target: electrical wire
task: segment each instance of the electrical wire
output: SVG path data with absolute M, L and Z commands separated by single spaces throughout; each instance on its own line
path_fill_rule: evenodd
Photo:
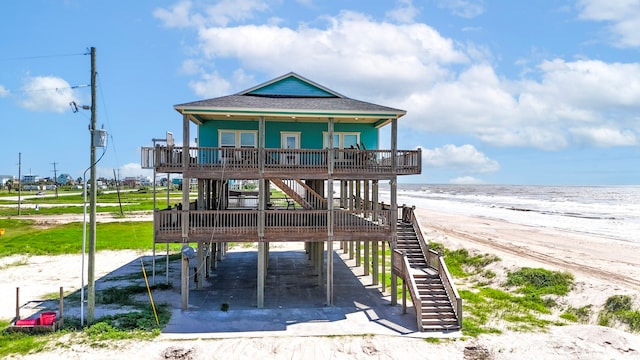
M 11 61 L 28 60 L 43 59 L 61 57 L 83 56 L 88 55 L 88 53 L 73 53 L 71 54 L 57 54 L 47 55 L 25 56 L 21 57 L 5 58 L 0 58 L 0 61 Z

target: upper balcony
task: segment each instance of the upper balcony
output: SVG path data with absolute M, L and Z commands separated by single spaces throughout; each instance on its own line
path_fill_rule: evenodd
M 384 179 L 399 175 L 413 175 L 421 173 L 421 150 L 370 150 L 348 149 L 280 149 L 189 147 L 186 167 L 183 161 L 183 147 L 156 147 L 142 147 L 141 167 L 165 173 L 180 173 L 189 178 L 232 178 L 241 179 L 286 178 L 325 179 L 330 176 L 335 179 Z

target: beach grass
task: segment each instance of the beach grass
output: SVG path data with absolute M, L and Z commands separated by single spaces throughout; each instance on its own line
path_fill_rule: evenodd
M 631 332 L 640 332 L 640 310 L 633 308 L 633 298 L 629 295 L 614 295 L 607 298 L 602 311 L 598 315 L 598 324 L 602 326 L 611 326 L 616 322 L 625 323 Z
M 559 296 L 567 295 L 573 285 L 573 276 L 569 273 L 552 271 L 540 268 L 522 268 L 507 273 L 506 281 L 495 284 L 496 272 L 485 267 L 500 261 L 499 257 L 489 254 L 472 254 L 465 249 L 449 250 L 441 244 L 431 242 L 429 246 L 444 255 L 444 260 L 450 273 L 455 278 L 464 281 L 459 291 L 463 304 L 464 313 L 462 331 L 465 335 L 474 337 L 484 334 L 502 333 L 503 329 L 519 331 L 532 331 L 544 329 L 550 325 L 562 323 L 562 317 L 556 321 L 549 318 L 556 303 L 550 295 Z

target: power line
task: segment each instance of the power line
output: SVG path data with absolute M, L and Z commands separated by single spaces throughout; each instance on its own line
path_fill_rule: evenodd
M 60 57 L 83 56 L 88 54 L 86 53 L 74 53 L 70 54 L 56 54 L 48 55 L 26 56 L 22 57 L 4 58 L 0 58 L 0 61 L 7 61 L 28 60 L 40 59 L 53 58 Z
M 12 90 L 8 89 L 6 90 L 10 93 L 18 94 L 16 93 L 29 93 L 45 91 L 50 91 L 54 90 L 56 91 L 72 89 L 77 89 L 81 88 L 90 87 L 90 85 L 88 84 L 82 84 L 80 85 L 75 85 L 66 87 L 48 88 L 31 89 L 27 90 Z

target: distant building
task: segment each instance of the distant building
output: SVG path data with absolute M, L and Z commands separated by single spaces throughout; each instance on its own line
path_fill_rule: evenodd
M 5 186 L 8 180 L 14 180 L 14 177 L 11 175 L 0 175 L 0 186 Z
M 41 178 L 37 175 L 23 175 L 22 178 L 22 183 L 27 184 L 34 184 L 40 181 Z
M 127 177 L 121 181 L 124 187 L 135 188 L 140 187 L 140 181 L 138 178 L 134 177 Z
M 56 179 L 56 183 L 59 185 L 73 185 L 75 184 L 75 180 L 70 175 L 65 173 L 66 174 L 60 174 Z

